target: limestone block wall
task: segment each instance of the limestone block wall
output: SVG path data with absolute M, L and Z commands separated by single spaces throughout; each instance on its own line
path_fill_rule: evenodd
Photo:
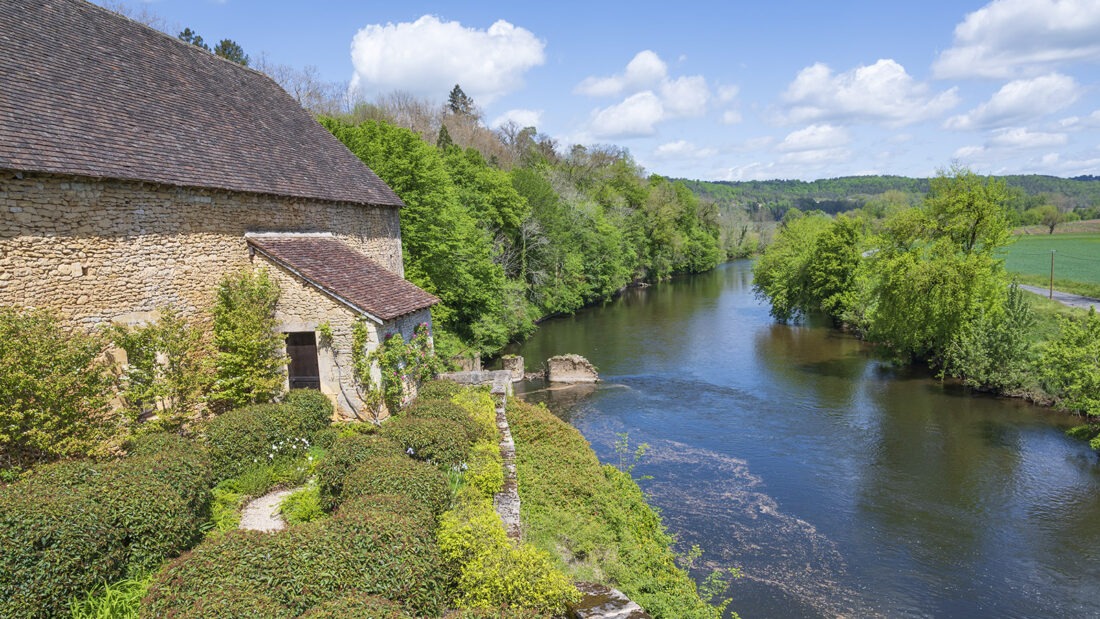
M 281 287 L 276 313 L 282 332 L 314 332 L 318 338 L 318 350 L 321 391 L 328 396 L 343 417 L 354 417 L 356 411 L 363 411 L 363 404 L 356 389 L 352 367 L 353 326 L 358 314 L 348 306 L 323 293 L 293 273 L 257 254 L 253 260 L 254 268 L 266 268 L 270 276 Z M 411 339 L 417 326 L 422 323 L 431 324 L 430 309 L 425 309 L 379 325 L 369 319 L 365 322 L 368 334 L 367 353 L 373 351 L 390 334 L 399 333 L 407 340 Z M 333 334 L 331 346 L 321 346 L 318 328 L 327 323 Z M 376 368 L 372 380 L 379 381 L 380 377 Z
M 107 322 L 139 323 L 150 319 L 158 308 L 172 305 L 185 315 L 202 318 L 212 305 L 215 287 L 224 274 L 250 265 L 244 232 L 329 232 L 399 275 L 403 275 L 397 209 L 142 183 L 0 170 L 0 305 L 52 308 L 71 326 L 88 328 Z

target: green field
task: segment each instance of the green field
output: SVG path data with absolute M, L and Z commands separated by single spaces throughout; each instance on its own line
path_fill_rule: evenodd
M 1046 286 L 1050 275 L 1051 261 L 1051 251 L 1055 249 L 1054 273 L 1056 289 L 1093 296 L 1100 290 L 1100 234 L 1057 234 L 1053 235 L 1026 235 L 1018 236 L 1015 243 L 1008 247 L 1005 254 L 1005 265 L 1008 272 L 1020 274 L 1023 282 Z

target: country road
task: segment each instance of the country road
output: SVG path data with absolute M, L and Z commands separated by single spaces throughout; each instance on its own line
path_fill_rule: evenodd
M 1091 307 L 1095 307 L 1100 311 L 1100 299 L 1093 298 L 1062 292 L 1055 290 L 1052 299 L 1072 308 L 1073 307 L 1087 310 Z M 1048 296 L 1049 289 L 1041 287 L 1021 284 L 1019 287 L 1024 290 L 1044 296 Z

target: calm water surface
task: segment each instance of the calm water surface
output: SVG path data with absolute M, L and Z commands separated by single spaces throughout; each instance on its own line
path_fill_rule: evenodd
M 1017 401 L 972 396 L 918 372 L 901 370 L 875 360 L 861 342 L 821 326 L 776 325 L 752 294 L 750 263 L 737 261 L 708 273 L 629 292 L 612 304 L 548 322 L 518 350 L 533 365 L 554 354 L 576 352 L 596 363 L 605 382 L 597 387 L 547 391 L 528 384 L 528 400 L 544 401 L 590 440 L 602 460 L 613 461 L 616 433 L 627 432 L 632 443 L 647 442 L 652 448 L 634 472 L 654 479 L 641 482 L 683 550 L 695 543 L 703 547 L 708 566 L 741 566 L 746 575 L 728 591 L 742 617 L 1100 617 L 1100 463 L 1087 446 L 1062 435 L 1070 420 Z

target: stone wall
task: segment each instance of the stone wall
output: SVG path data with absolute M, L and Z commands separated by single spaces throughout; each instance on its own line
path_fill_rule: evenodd
M 225 273 L 250 266 L 244 232 L 328 232 L 394 272 L 403 276 L 397 209 L 168 186 L 146 183 L 0 171 L 0 304 L 55 309 L 69 326 L 88 328 L 106 322 L 140 323 L 154 318 L 156 309 L 171 305 L 187 316 L 205 318 L 219 280 Z

